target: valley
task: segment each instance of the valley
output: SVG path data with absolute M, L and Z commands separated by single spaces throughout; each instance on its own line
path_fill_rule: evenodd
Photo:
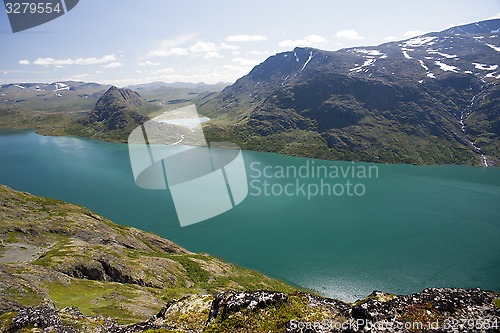
M 273 152 L 287 155 L 337 160 L 426 165 L 436 164 L 497 165 L 500 158 L 500 117 L 498 104 L 500 98 L 498 57 L 500 38 L 497 32 L 500 20 L 491 20 L 452 28 L 398 42 L 391 42 L 377 46 L 343 49 L 333 52 L 310 48 L 299 48 L 272 56 L 231 85 L 191 85 L 155 83 L 120 89 L 94 83 L 62 82 L 51 84 L 13 84 L 0 86 L 0 118 L 4 128 L 34 128 L 46 135 L 73 135 L 125 143 L 131 130 L 136 126 L 167 111 L 190 104 L 196 104 L 201 115 L 212 119 L 204 124 L 205 135 L 209 141 L 232 141 L 244 149 Z M 133 96 L 133 100 L 113 94 L 128 88 L 127 96 Z M 119 113 L 98 115 L 101 110 L 120 109 Z M 115 121 L 122 122 L 117 128 Z

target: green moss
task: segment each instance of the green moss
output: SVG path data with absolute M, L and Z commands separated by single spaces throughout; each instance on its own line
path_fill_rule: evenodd
M 8 299 L 14 300 L 22 306 L 34 306 L 40 304 L 44 298 L 37 291 L 37 290 L 30 286 L 20 284 L 14 288 L 7 288 L 2 291 L 2 296 Z
M 307 298 L 301 294 L 294 294 L 289 296 L 288 302 L 281 303 L 262 309 L 248 310 L 244 310 L 225 316 L 220 316 L 207 326 L 205 333 L 234 332 L 240 331 L 242 332 L 265 333 L 280 333 L 284 331 L 286 324 L 293 319 L 312 322 L 319 322 L 328 318 L 328 315 L 321 312 L 315 312 L 315 309 L 307 306 L 308 302 Z
M 123 306 L 123 304 L 133 303 L 135 298 L 139 296 L 138 287 L 131 286 L 118 283 L 108 283 L 79 279 L 74 279 L 71 283 L 67 284 L 58 283 L 46 284 L 50 298 L 53 300 L 58 308 L 63 308 L 69 306 L 75 306 L 84 314 L 90 316 L 98 316 L 111 317 L 116 319 L 121 323 L 131 323 L 146 320 L 148 316 L 141 316 L 127 311 Z M 159 311 L 160 309 L 155 302 L 153 309 L 155 311 Z
M 500 309 L 500 299 L 494 299 L 494 303 L 496 308 L 499 309 Z
M 31 263 L 38 265 L 49 267 L 54 263 L 54 257 L 63 257 L 67 255 L 68 253 L 68 249 L 69 239 L 65 238 L 60 238 L 59 242 L 48 251 L 45 253 L 40 257 Z
M 190 256 L 182 255 L 171 256 L 171 258 L 183 266 L 188 276 L 193 282 L 198 283 L 207 283 L 210 276 L 208 272 L 203 269 L 198 262 L 191 260 Z
M 9 332 L 9 329 L 12 323 L 13 318 L 18 314 L 14 312 L 7 312 L 0 315 L 0 332 Z
M 19 236 L 23 233 L 21 233 L 17 231 L 12 231 L 7 233 L 7 239 L 3 242 L 10 244 L 19 242 Z

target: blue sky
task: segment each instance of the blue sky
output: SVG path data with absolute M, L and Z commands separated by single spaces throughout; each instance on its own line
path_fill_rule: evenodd
M 156 81 L 175 82 L 233 82 L 272 54 L 292 49 L 296 46 L 310 46 L 327 50 L 366 45 L 377 45 L 387 41 L 405 39 L 418 34 L 443 30 L 453 25 L 464 24 L 500 16 L 500 0 L 432 0 L 406 1 L 396 0 L 362 1 L 358 0 L 340 1 L 327 0 L 289 1 L 254 0 L 250 1 L 188 0 L 181 1 L 159 0 L 132 1 L 122 0 L 80 0 L 79 4 L 64 16 L 40 26 L 23 32 L 12 34 L 4 8 L 0 4 L 0 83 L 21 82 L 51 82 L 65 80 L 75 80 L 114 84 L 119 86 Z

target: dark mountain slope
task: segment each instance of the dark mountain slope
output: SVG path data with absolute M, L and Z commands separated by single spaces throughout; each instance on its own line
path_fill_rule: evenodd
M 299 48 L 270 57 L 215 98 L 201 105 L 201 111 L 219 119 L 206 127 L 207 135 L 214 140 L 231 139 L 247 148 L 272 151 L 295 155 L 341 159 L 423 164 L 480 164 L 485 158 L 490 164 L 498 162 L 498 128 L 494 125 L 498 120 L 493 97 L 481 98 L 481 105 L 477 101 L 480 96 L 494 96 L 500 76 L 498 69 L 499 36 L 500 20 L 491 20 L 416 37 L 405 41 L 388 43 L 375 47 L 352 48 L 331 52 L 308 48 Z
M 150 106 L 147 102 L 143 101 L 142 97 L 136 92 L 126 88 L 120 89 L 116 87 L 112 86 L 101 96 L 90 113 L 79 121 L 85 127 L 84 131 L 93 136 L 101 138 L 105 137 L 125 141 L 129 133 L 138 126 L 148 120 L 144 114 L 144 109 Z

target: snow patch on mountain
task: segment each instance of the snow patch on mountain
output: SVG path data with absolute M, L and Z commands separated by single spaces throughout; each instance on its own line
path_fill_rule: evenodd
M 70 88 L 66 84 L 62 83 L 54 83 L 55 88 L 55 92 L 63 90 L 69 90 Z
M 414 59 L 410 56 L 409 55 L 405 49 L 402 49 L 402 53 L 405 58 L 408 59 Z
M 301 71 L 304 70 L 307 65 L 312 59 L 314 56 L 313 52 L 311 50 L 309 56 L 309 57 L 305 63 L 304 64 L 301 70 Z
M 403 46 L 408 47 L 417 47 L 425 45 L 431 45 L 435 43 L 433 41 L 438 38 L 434 36 L 423 36 L 419 37 L 413 38 L 402 43 Z
M 382 56 L 385 54 L 378 50 L 374 50 L 360 49 L 355 49 L 352 51 L 359 53 L 368 54 L 366 55 L 375 56 Z
M 500 47 L 496 46 L 491 44 L 485 43 L 487 46 L 498 52 L 500 52 Z
M 350 69 L 350 72 L 359 72 L 363 70 L 363 68 L 374 64 L 375 63 L 377 59 L 369 58 L 368 60 L 367 58 L 363 64 L 363 65 Z
M 439 66 L 441 70 L 446 71 L 451 71 L 457 73 L 458 73 L 458 68 L 455 66 L 448 65 L 439 61 L 435 61 L 435 64 Z
M 484 64 L 476 63 L 471 63 L 476 66 L 475 67 L 475 68 L 480 70 L 489 71 L 496 70 L 498 67 L 498 65 L 489 65 L 489 66 Z
M 456 58 L 457 58 L 457 55 L 452 54 L 452 55 L 440 52 L 436 50 L 428 49 L 430 50 L 426 50 L 427 53 L 432 54 L 436 54 L 449 59 Z
M 500 74 L 496 75 L 498 73 L 496 72 L 492 72 L 494 73 L 490 73 L 486 75 L 487 78 L 491 78 L 500 79 Z
M 425 64 L 423 60 L 418 60 L 421 66 L 425 71 L 429 71 L 429 69 Z

